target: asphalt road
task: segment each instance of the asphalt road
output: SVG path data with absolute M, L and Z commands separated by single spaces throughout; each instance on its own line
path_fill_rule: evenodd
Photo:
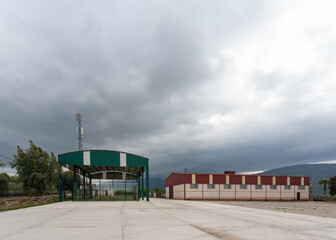
M 297 239 L 336 239 L 336 218 L 328 218 L 305 215 L 264 210 L 221 204 L 192 201 L 183 201 L 159 199 L 151 199 L 152 202 L 66 202 L 0 213 L 0 240 L 41 239 L 45 240 L 64 239 L 86 240 L 115 239 L 232 239 Z

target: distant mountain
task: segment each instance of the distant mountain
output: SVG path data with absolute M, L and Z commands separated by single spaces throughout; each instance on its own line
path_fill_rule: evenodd
M 318 182 L 322 179 L 328 179 L 333 176 L 336 176 L 336 164 L 304 164 L 300 165 L 296 165 L 280 168 L 269 170 L 258 174 L 265 175 L 274 175 L 297 176 L 303 176 L 310 177 L 310 181 L 312 186 L 313 186 L 313 194 L 316 195 L 323 195 L 323 185 L 319 185 Z
M 303 164 L 301 165 L 297 165 L 289 166 L 281 168 L 273 169 L 258 174 L 263 175 L 273 175 L 296 176 L 303 176 L 310 177 L 310 181 L 313 188 L 313 195 L 323 195 L 323 185 L 319 185 L 318 182 L 322 179 L 328 179 L 333 176 L 336 176 L 336 164 Z M 155 188 L 159 188 L 164 189 L 165 185 L 164 179 L 156 178 L 150 178 L 150 190 L 155 190 Z

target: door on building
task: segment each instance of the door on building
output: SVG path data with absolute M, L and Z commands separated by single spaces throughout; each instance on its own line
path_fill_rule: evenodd
M 174 194 L 173 190 L 173 186 L 170 186 L 169 189 L 169 199 L 174 199 L 173 192 Z
M 297 192 L 297 200 L 300 200 L 300 192 Z

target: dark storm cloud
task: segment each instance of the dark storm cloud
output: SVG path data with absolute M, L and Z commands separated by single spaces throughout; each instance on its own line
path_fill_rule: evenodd
M 330 160 L 335 158 L 335 148 L 336 140 L 332 133 L 336 130 L 335 122 L 335 117 L 328 119 L 326 115 L 319 118 L 315 117 L 308 120 L 297 122 L 286 126 L 286 129 L 263 129 L 263 131 L 255 131 L 251 136 L 242 130 L 239 135 L 240 141 L 236 142 L 236 138 L 231 141 L 237 143 L 224 142 L 218 147 L 199 150 L 196 148 L 191 152 L 179 154 L 172 152 L 161 157 L 165 160 L 158 165 L 158 172 L 164 175 L 166 168 L 181 172 L 186 168 L 190 172 L 207 172 L 222 173 L 227 170 L 251 171 L 251 169 L 258 170 L 265 170 L 290 165 L 304 163 Z M 281 131 L 287 131 L 287 134 L 281 134 Z
M 285 63 L 291 59 L 280 60 L 272 58 L 259 66 L 256 62 L 266 59 L 279 47 L 267 43 L 268 39 L 273 39 L 271 31 L 283 21 L 286 11 L 292 7 L 260 1 L 169 2 L 158 1 L 138 2 L 119 2 L 105 1 L 97 3 L 82 1 L 73 2 L 63 1 L 49 2 L 3 1 L 0 6 L 0 81 L 1 85 L 0 106 L 0 153 L 11 158 L 17 146 L 27 147 L 29 138 L 48 151 L 59 153 L 77 150 L 75 113 L 81 111 L 84 129 L 84 149 L 112 149 L 126 151 L 150 157 L 152 175 L 164 177 L 171 171 L 180 171 L 221 172 L 227 169 L 244 171 L 264 169 L 298 163 L 334 159 L 336 154 L 332 147 L 336 140 L 330 132 L 335 132 L 335 113 L 330 104 L 332 97 L 331 92 L 317 93 L 334 87 L 330 81 L 332 74 L 326 74 L 333 64 L 322 64 L 317 68 L 312 68 L 303 60 L 299 65 L 304 71 L 297 73 Z M 320 46 L 332 49 L 331 39 Z M 331 52 L 322 50 L 329 60 Z M 322 84 L 316 85 L 317 78 Z

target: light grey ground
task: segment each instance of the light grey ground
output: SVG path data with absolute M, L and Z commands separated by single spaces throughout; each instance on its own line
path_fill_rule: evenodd
M 256 208 L 261 209 L 276 211 L 288 213 L 296 213 L 316 216 L 336 218 L 336 203 L 331 203 L 319 201 L 209 201 L 209 203 L 213 203 L 231 205 Z
M 185 201 L 158 199 L 151 199 L 151 202 L 66 202 L 0 213 L 0 240 L 41 239 L 46 240 L 61 239 L 89 240 L 112 239 L 238 239 L 336 239 L 336 223 L 335 218 L 329 218 L 264 210 L 222 204 L 192 201 Z

